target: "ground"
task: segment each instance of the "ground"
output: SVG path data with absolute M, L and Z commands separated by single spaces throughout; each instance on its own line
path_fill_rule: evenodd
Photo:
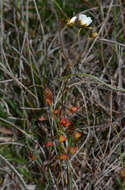
M 0 190 L 7 190 L 80 190 L 125 190 L 125 173 L 125 71 L 125 2 L 122 0 L 104 0 L 106 1 L 80 0 L 76 1 L 70 0 L 37 0 L 24 0 L 20 1 L 16 0 L 4 0 L 0 2 L 0 18 L 1 22 L 0 39 L 0 52 L 1 56 L 0 61 Z M 79 14 L 84 14 L 88 17 L 91 17 L 92 21 L 89 26 L 81 25 L 79 21 Z M 71 24 L 68 24 L 73 16 L 77 16 L 75 22 Z

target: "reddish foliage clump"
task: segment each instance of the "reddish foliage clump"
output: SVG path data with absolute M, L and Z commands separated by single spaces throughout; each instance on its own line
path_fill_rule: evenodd
M 66 127 L 69 127 L 71 124 L 72 123 L 65 118 L 63 118 L 60 120 L 60 124 Z

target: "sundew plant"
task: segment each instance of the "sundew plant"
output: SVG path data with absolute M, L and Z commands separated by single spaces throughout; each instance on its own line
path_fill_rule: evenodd
M 103 1 L 95 0 L 79 0 L 75 1 L 71 0 L 14 0 L 2 0 L 0 3 L 0 190 L 84 190 L 125 190 L 125 78 L 125 68 L 124 64 L 125 58 L 125 2 L 122 0 L 107 0 Z

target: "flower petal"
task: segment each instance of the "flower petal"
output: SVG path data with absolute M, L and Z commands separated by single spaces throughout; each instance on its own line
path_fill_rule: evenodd
M 80 23 L 80 25 L 85 26 L 89 26 L 92 22 L 92 21 L 91 17 L 87 17 L 87 16 L 83 14 L 79 14 L 78 20 Z
M 75 22 L 77 18 L 75 15 L 74 17 L 73 17 L 69 20 L 67 24 L 69 25 L 73 25 Z

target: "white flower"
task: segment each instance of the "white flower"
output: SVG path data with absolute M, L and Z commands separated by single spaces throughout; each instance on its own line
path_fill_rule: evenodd
M 70 19 L 68 19 L 67 24 L 68 25 L 72 26 L 73 25 L 74 25 L 76 21 L 77 24 L 77 21 L 79 25 L 84 26 L 89 26 L 92 22 L 92 21 L 91 17 L 87 17 L 86 15 L 80 13 L 78 16 L 75 16 Z
M 87 16 L 83 14 L 79 14 L 78 19 L 80 25 L 83 26 L 89 26 L 92 22 L 92 21 L 91 17 L 87 17 Z
M 75 15 L 74 18 L 73 16 L 70 20 L 69 19 L 67 24 L 69 25 L 73 25 L 75 22 L 77 18 Z

